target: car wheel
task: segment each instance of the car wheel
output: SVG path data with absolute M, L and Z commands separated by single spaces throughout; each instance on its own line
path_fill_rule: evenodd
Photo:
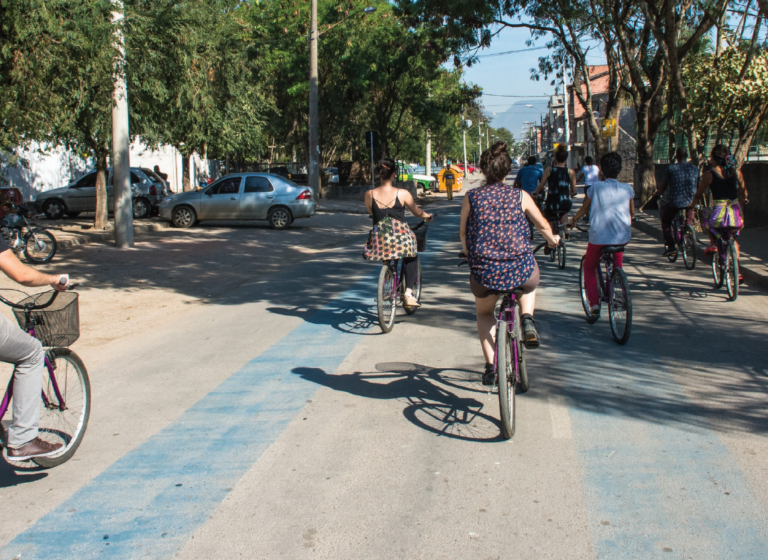
M 181 206 L 173 210 L 172 218 L 172 222 L 175 227 L 182 228 L 188 228 L 194 225 L 197 220 L 196 214 L 192 208 L 188 206 Z
M 291 224 L 293 220 L 291 213 L 287 208 L 281 207 L 271 209 L 268 215 L 269 224 L 274 229 L 280 230 L 287 229 Z
M 152 209 L 151 205 L 145 198 L 139 198 L 134 201 L 133 206 L 133 217 L 136 219 L 143 219 L 149 217 Z
M 66 207 L 62 201 L 58 200 L 50 200 L 44 204 L 43 211 L 48 219 L 62 219 L 66 212 Z

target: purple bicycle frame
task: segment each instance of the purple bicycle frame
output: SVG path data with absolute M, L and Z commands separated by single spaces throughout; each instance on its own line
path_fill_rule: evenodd
M 62 411 L 67 409 L 65 402 L 60 392 L 57 381 L 55 377 L 53 367 L 47 355 L 44 358 L 45 367 L 47 368 L 54 391 L 59 403 L 58 408 Z M 2 419 L 7 411 L 13 394 L 14 376 L 11 376 L 3 399 L 0 403 L 0 419 Z M 42 393 L 42 400 L 47 407 L 50 404 L 44 390 Z M 34 328 L 30 328 L 26 331 L 29 335 L 36 338 Z
M 514 294 L 510 294 L 502 299 L 502 304 L 504 304 L 509 297 L 509 305 L 504 306 L 500 311 L 497 321 L 497 338 L 499 333 L 498 325 L 503 321 L 507 323 L 510 330 L 514 329 L 515 319 L 515 303 L 516 299 Z M 520 381 L 519 374 L 519 365 L 518 344 L 513 345 L 512 359 L 514 360 L 515 380 L 516 384 Z M 497 378 L 498 376 L 498 352 L 494 352 L 494 370 L 496 373 Z M 502 318 L 502 313 L 504 314 L 504 318 Z

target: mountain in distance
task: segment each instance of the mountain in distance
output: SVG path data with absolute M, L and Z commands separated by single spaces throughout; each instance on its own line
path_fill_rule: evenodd
M 504 112 L 493 116 L 491 120 L 491 126 L 494 128 L 505 128 L 512 133 L 516 141 L 524 139 L 526 133 L 523 129 L 529 128 L 523 123 L 535 121 L 539 125 L 543 116 L 546 121 L 547 115 L 547 110 L 548 98 L 539 97 L 537 98 L 521 99 L 514 102 L 512 106 Z M 532 104 L 533 108 L 525 107 Z

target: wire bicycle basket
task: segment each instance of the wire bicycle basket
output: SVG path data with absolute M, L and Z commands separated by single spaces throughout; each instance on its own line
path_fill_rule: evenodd
M 40 340 L 43 346 L 50 347 L 67 347 L 74 343 L 80 337 L 79 320 L 79 309 L 78 294 L 74 292 L 61 292 L 49 307 L 44 309 L 31 311 L 30 319 L 34 328 L 36 337 Z M 22 305 L 29 304 L 38 304 L 46 301 L 51 297 L 49 292 L 32 295 L 18 302 Z M 26 318 L 26 311 L 22 309 L 13 309 L 14 315 L 22 329 L 27 329 Z

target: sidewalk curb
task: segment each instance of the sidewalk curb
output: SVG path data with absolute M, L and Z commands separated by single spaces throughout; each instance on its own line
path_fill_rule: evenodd
M 59 241 L 57 238 L 57 245 L 59 249 L 102 242 L 109 242 L 115 240 L 115 229 L 98 232 L 79 232 L 50 229 L 48 230 L 56 237 L 56 232 L 67 233 L 73 237 Z M 170 223 L 166 222 L 157 223 L 134 225 L 134 235 L 139 234 L 162 231 L 170 228 Z
M 762 273 L 750 267 L 743 264 L 745 259 L 743 254 L 739 266 L 739 270 L 745 280 L 751 284 L 762 288 L 768 291 L 768 275 Z M 633 227 L 653 237 L 663 243 L 663 235 L 660 227 L 655 226 L 645 221 L 638 220 L 633 223 Z M 711 263 L 711 257 L 704 255 L 704 249 L 701 245 L 706 244 L 699 238 L 699 245 L 697 248 L 697 261 Z

